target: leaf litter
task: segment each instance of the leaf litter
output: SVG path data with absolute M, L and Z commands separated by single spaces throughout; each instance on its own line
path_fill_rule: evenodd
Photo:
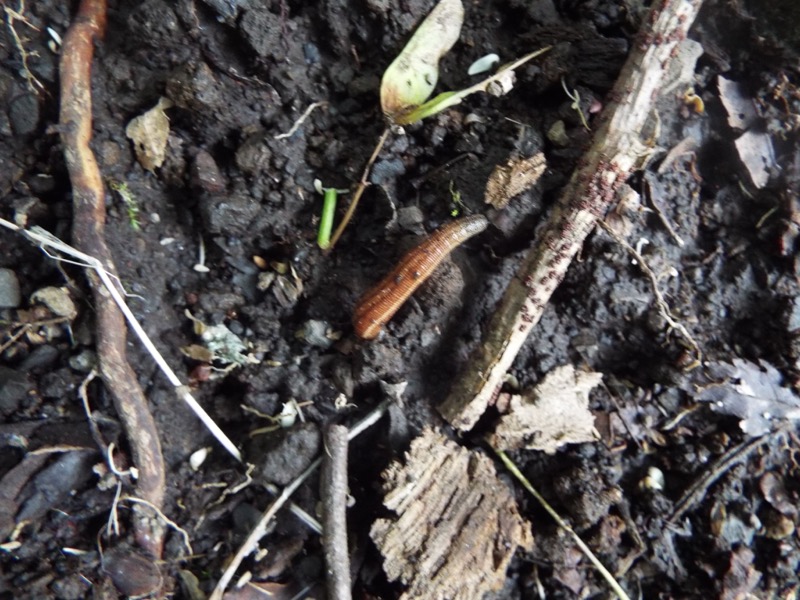
M 770 431 L 777 421 L 800 419 L 800 399 L 792 389 L 782 385 L 782 375 L 775 367 L 763 360 L 757 364 L 747 360 L 736 358 L 731 363 L 717 362 L 709 364 L 708 374 L 719 382 L 702 387 L 695 397 L 699 401 L 710 403 L 713 411 L 740 418 L 739 426 L 745 434 L 755 437 Z

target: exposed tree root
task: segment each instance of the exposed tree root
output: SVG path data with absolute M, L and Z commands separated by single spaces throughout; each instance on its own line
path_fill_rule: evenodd
M 64 39 L 60 65 L 61 83 L 60 131 L 64 148 L 64 154 L 73 190 L 73 236 L 75 245 L 84 252 L 98 258 L 109 273 L 116 274 L 116 269 L 104 238 L 105 198 L 99 167 L 89 146 L 92 130 L 91 70 L 94 41 L 102 37 L 106 22 L 106 0 L 82 0 L 77 14 Z M 161 511 L 165 487 L 164 465 L 156 426 L 134 372 L 126 358 L 126 329 L 124 317 L 94 272 L 89 271 L 89 279 L 95 300 L 97 340 L 100 371 L 126 431 L 134 461 L 139 470 L 136 495 Z M 161 556 L 165 528 L 149 507 L 137 507 L 134 520 L 135 536 L 140 546 L 157 558 Z

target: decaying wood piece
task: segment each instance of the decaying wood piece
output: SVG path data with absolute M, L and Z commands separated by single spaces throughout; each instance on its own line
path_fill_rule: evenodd
M 543 152 L 539 152 L 530 158 L 518 157 L 511 157 L 504 165 L 497 165 L 488 179 L 484 198 L 485 202 L 498 209 L 504 208 L 512 198 L 536 184 L 546 169 L 546 160 Z
M 617 82 L 608 97 L 608 104 L 602 116 L 591 147 L 582 159 L 554 208 L 544 232 L 523 262 L 508 288 L 488 327 L 481 345 L 468 363 L 467 370 L 458 380 L 446 401 L 438 409 L 451 424 L 461 430 L 468 430 L 474 425 L 496 394 L 506 373 L 528 335 L 540 318 L 554 290 L 563 279 L 571 261 L 596 223 L 611 206 L 617 189 L 631 174 L 648 152 L 648 148 L 640 133 L 648 120 L 665 79 L 676 45 L 684 39 L 702 4 L 702 0 L 658 0 L 650 10 Z
M 75 246 L 83 252 L 100 260 L 108 273 L 115 275 L 116 270 L 104 237 L 105 214 L 105 195 L 99 169 L 89 144 L 92 132 L 91 67 L 95 40 L 101 38 L 105 30 L 106 14 L 105 0 L 82 0 L 79 10 L 64 39 L 60 62 L 61 98 L 59 125 L 73 196 L 73 235 Z M 98 359 L 103 380 L 113 398 L 116 409 L 125 428 L 135 464 L 140 471 L 135 494 L 161 511 L 165 488 L 165 469 L 156 427 L 135 373 L 127 361 L 126 354 L 127 331 L 124 317 L 94 271 L 88 271 L 95 301 Z M 155 557 L 160 559 L 165 528 L 151 509 L 137 505 L 134 522 L 136 541 Z
M 472 600 L 503 586 L 506 569 L 517 547 L 531 549 L 533 541 L 529 526 L 520 515 L 510 489 L 498 479 L 492 461 L 482 453 L 467 450 L 449 441 L 441 434 L 428 429 L 412 442 L 405 466 L 395 463 L 384 473 L 386 494 L 383 504 L 398 516 L 394 519 L 379 519 L 372 525 L 371 536 L 384 556 L 384 568 L 390 580 L 401 580 L 407 587 L 402 599 L 457 599 Z

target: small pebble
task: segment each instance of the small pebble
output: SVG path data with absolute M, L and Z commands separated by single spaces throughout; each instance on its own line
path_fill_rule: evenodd
M 16 308 L 20 306 L 21 300 L 20 288 L 18 278 L 13 270 L 5 268 L 0 268 L 0 308 Z
M 296 337 L 310 345 L 324 349 L 328 348 L 332 345 L 333 341 L 327 334 L 330 328 L 327 321 L 311 319 L 305 322 L 301 328 L 296 333 Z

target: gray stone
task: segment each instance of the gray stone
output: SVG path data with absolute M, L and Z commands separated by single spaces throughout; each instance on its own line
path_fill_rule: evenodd
M 5 268 L 0 268 L 0 308 L 16 308 L 20 306 L 21 300 L 21 296 L 18 278 L 13 270 Z

